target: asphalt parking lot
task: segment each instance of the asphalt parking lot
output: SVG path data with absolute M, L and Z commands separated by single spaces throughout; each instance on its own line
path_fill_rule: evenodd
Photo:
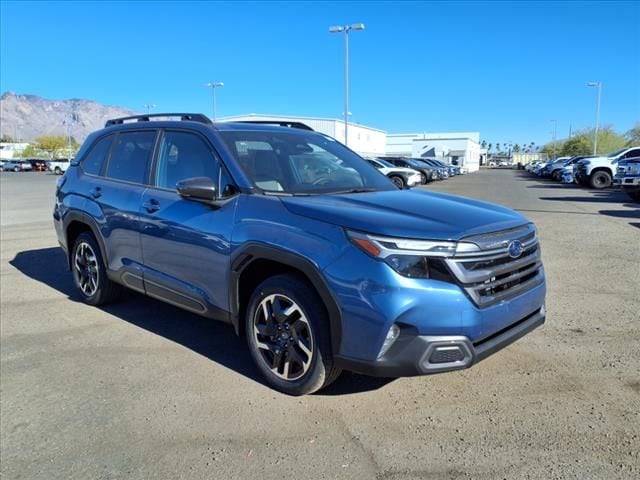
M 639 478 L 640 470 L 640 209 L 621 193 L 592 191 L 535 179 L 519 171 L 493 169 L 458 177 L 426 188 L 488 200 L 519 210 L 538 225 L 548 279 L 547 324 L 468 371 L 391 381 L 346 374 L 327 390 L 301 399 L 284 396 L 263 385 L 242 342 L 229 328 L 133 293 L 108 308 L 91 308 L 78 301 L 50 220 L 55 175 L 33 173 L 0 173 L 1 212 L 0 475 L 3 479 L 299 478 L 400 479 L 481 478 Z

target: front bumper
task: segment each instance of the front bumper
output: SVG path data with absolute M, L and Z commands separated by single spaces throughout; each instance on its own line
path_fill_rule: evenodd
M 543 324 L 545 320 L 545 309 L 543 305 L 540 309 L 502 330 L 487 338 L 475 343 L 465 336 L 435 336 L 413 335 L 403 332 L 387 352 L 380 358 L 374 361 L 365 361 L 341 357 L 336 359 L 339 366 L 344 369 L 367 375 L 383 377 L 401 377 L 440 373 L 468 368 L 511 344 Z
M 640 186 L 640 176 L 632 175 L 634 176 L 615 176 L 613 180 L 613 185 L 621 187 L 635 187 Z

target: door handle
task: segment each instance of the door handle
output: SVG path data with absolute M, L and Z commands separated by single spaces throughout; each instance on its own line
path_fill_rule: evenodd
M 153 213 L 159 210 L 160 206 L 158 201 L 154 199 L 150 199 L 150 200 L 144 203 L 143 204 L 143 208 L 149 213 Z
M 90 195 L 95 199 L 99 198 L 102 194 L 101 188 L 99 187 L 95 187 L 89 191 Z

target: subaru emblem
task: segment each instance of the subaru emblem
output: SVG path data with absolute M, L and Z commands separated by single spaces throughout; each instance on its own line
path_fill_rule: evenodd
M 517 240 L 514 240 L 508 244 L 508 251 L 509 255 L 511 258 L 515 258 L 519 257 L 522 253 L 523 249 L 521 242 Z

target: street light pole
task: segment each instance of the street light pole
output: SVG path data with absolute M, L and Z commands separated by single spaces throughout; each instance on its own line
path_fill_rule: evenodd
M 349 104 L 349 30 L 364 30 L 365 25 L 361 23 L 359 24 L 355 24 L 343 26 L 333 26 L 329 28 L 329 33 L 344 33 L 345 43 L 345 108 L 344 113 L 345 135 L 345 140 L 344 144 L 348 147 L 348 126 Z
M 597 87 L 598 89 L 597 101 L 596 120 L 594 136 L 594 144 L 593 155 L 597 155 L 598 137 L 599 125 L 600 111 L 601 99 L 602 81 L 596 82 L 589 82 L 588 85 L 590 87 Z
M 216 119 L 216 98 L 215 89 L 218 87 L 223 87 L 225 83 L 221 82 L 209 82 L 204 85 L 204 86 L 212 89 L 212 109 L 213 117 L 212 119 L 215 123 Z
M 554 160 L 556 156 L 556 149 L 557 129 L 557 120 L 554 119 L 550 121 L 554 123 L 553 140 L 553 146 Z

